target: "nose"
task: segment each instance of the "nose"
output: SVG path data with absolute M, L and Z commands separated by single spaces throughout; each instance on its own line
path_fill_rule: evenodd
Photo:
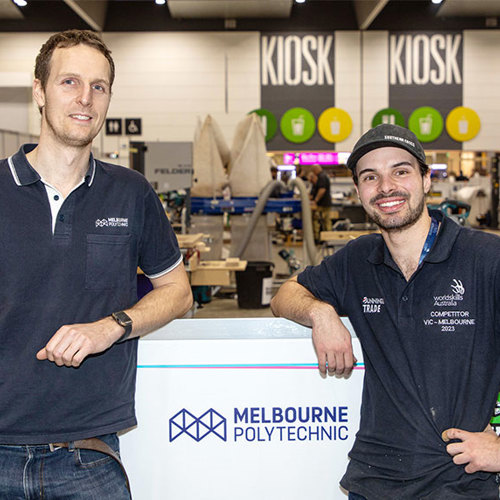
M 78 97 L 78 101 L 84 106 L 90 106 L 92 103 L 92 89 L 90 85 L 86 85 L 82 87 L 81 91 Z
M 390 193 L 394 190 L 396 186 L 394 181 L 390 175 L 383 175 L 380 177 L 379 184 L 379 191 L 384 194 L 386 194 Z

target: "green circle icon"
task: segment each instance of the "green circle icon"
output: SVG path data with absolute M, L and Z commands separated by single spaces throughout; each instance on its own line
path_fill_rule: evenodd
M 270 111 L 264 108 L 261 108 L 250 111 L 248 114 L 254 113 L 258 115 L 261 121 L 266 141 L 268 141 L 272 139 L 276 133 L 278 127 L 277 120 L 274 114 Z
M 289 141 L 295 143 L 303 143 L 310 139 L 314 134 L 316 126 L 314 117 L 311 112 L 304 108 L 298 107 L 287 110 L 282 117 L 280 123 L 281 134 Z
M 404 116 L 397 110 L 393 108 L 384 108 L 376 113 L 373 118 L 371 126 L 374 128 L 381 124 L 393 124 L 401 126 L 406 128 L 406 122 Z
M 426 107 L 421 107 L 414 110 L 411 115 L 408 122 L 408 128 L 413 132 L 421 142 L 429 142 L 433 141 L 439 137 L 443 129 L 443 119 L 439 111 L 432 107 L 424 106 Z

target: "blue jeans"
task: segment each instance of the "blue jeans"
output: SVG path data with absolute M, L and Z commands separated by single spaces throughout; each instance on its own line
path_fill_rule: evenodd
M 61 448 L 51 451 L 48 445 L 0 445 L 0 498 L 12 500 L 50 500 L 54 499 L 81 500 L 130 500 L 130 495 L 127 489 L 124 475 L 119 465 L 113 458 L 96 451 L 65 448 Z M 115 451 L 119 452 L 119 443 L 116 433 L 98 437 L 104 441 Z

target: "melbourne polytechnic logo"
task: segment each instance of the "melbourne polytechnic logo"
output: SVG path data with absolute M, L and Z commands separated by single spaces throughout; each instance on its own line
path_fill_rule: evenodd
M 97 219 L 95 222 L 95 226 L 98 227 L 128 227 L 128 218 L 110 217 L 109 218 Z
M 197 417 L 187 410 L 183 409 L 169 420 L 170 442 L 176 439 L 184 433 L 188 435 L 193 439 L 198 442 L 204 438 L 210 433 L 214 434 L 224 441 L 227 441 L 227 435 L 226 418 L 213 409 L 209 409 L 199 417 Z
M 97 219 L 95 223 L 96 227 L 101 227 L 108 226 L 108 220 L 106 219 Z

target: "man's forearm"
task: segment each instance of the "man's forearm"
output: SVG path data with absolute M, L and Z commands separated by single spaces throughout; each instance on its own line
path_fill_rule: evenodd
M 170 283 L 155 288 L 145 296 L 131 308 L 124 311 L 131 317 L 133 324 L 133 328 L 130 338 L 146 335 L 152 331 L 157 329 L 175 319 L 181 317 L 189 310 L 192 305 L 192 293 L 188 282 L 181 286 L 179 283 Z
M 296 277 L 284 283 L 271 302 L 271 309 L 274 315 L 284 317 L 306 326 L 312 327 L 317 316 L 326 312 L 341 321 L 334 308 L 330 305 L 316 298 L 304 287 L 297 282 Z

